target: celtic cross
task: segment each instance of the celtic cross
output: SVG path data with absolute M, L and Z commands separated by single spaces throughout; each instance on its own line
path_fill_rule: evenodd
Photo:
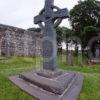
M 45 4 L 44 8 L 40 11 L 39 15 L 34 18 L 34 23 L 39 25 L 43 32 L 43 38 L 42 45 L 43 49 L 42 47 L 43 51 L 42 50 L 43 58 L 43 67 L 44 69 L 53 71 L 56 70 L 57 64 L 56 65 L 57 50 L 57 46 L 56 37 L 57 39 L 55 28 L 56 27 L 61 23 L 62 19 L 69 17 L 68 10 L 66 9 L 61 9 L 55 6 L 54 5 L 54 0 L 45 0 Z

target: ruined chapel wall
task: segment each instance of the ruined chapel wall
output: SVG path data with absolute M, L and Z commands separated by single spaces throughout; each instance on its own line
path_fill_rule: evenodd
M 1 41 L 0 46 L 0 53 L 1 55 L 10 56 L 15 56 L 13 55 L 18 56 L 31 56 L 38 55 L 40 54 L 41 44 L 41 35 L 42 34 L 33 32 L 26 30 L 22 29 L 9 26 L 1 25 L 0 26 L 0 43 Z

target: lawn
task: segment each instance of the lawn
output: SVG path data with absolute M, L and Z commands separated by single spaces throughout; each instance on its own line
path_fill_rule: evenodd
M 22 91 L 10 82 L 8 79 L 9 76 L 17 74 L 23 72 L 29 71 L 34 69 L 40 67 L 41 63 L 39 62 L 41 61 L 38 57 L 37 59 L 33 58 L 30 58 L 26 57 L 28 58 L 18 57 L 14 57 L 9 59 L 4 60 L 0 60 L 0 100 L 33 100 L 33 98 Z M 78 100 L 99 100 L 100 98 L 100 68 L 99 64 L 98 66 L 94 65 L 96 66 L 85 66 L 84 64 L 84 67 L 74 66 L 72 66 L 68 67 L 65 63 L 64 61 L 60 60 L 58 60 L 58 62 L 59 68 L 63 69 L 69 72 L 70 71 L 72 71 L 80 73 L 84 75 L 84 81 L 82 89 Z

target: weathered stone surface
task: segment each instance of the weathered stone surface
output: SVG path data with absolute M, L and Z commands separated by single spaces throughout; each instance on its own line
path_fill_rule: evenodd
M 22 74 L 21 74 L 18 76 L 28 82 L 30 82 L 30 83 L 35 85 L 43 89 L 56 94 L 62 94 L 67 87 L 68 87 L 69 83 L 71 83 L 71 80 L 72 82 L 74 78 L 75 80 L 75 74 L 74 73 L 70 74 L 72 73 L 68 74 L 69 73 L 64 73 L 61 75 L 59 75 L 53 78 L 49 78 L 38 75 L 35 71 L 34 73 L 33 72 Z
M 30 72 L 32 73 L 20 74 L 23 76 L 19 77 L 19 75 L 15 76 L 9 78 L 15 85 L 19 87 L 30 95 L 38 99 L 39 100 L 77 100 L 78 97 L 81 89 L 82 87 L 83 80 L 83 76 L 79 75 L 80 74 L 71 73 L 73 74 L 69 73 L 64 74 L 66 75 L 61 75 L 57 77 L 52 79 L 53 78 L 47 78 L 39 76 L 34 75 L 34 72 Z M 71 77 L 74 75 L 75 74 L 75 77 Z M 26 76 L 26 80 L 25 78 Z M 41 85 L 42 83 L 42 87 Z
M 41 48 L 41 42 L 42 34 L 40 33 L 36 33 L 26 30 L 19 28 L 14 27 L 0 24 L 0 55 L 5 56 L 15 56 L 13 55 L 18 56 L 33 56 L 39 54 L 40 54 Z
M 54 5 L 54 0 L 45 0 L 45 5 L 43 9 L 39 14 L 39 15 L 34 18 L 34 23 L 39 25 L 41 29 L 43 32 L 42 46 L 43 52 L 42 51 L 43 61 L 43 68 L 47 70 L 52 70 L 52 71 L 56 70 L 57 65 L 56 61 L 57 53 L 57 43 L 56 38 L 57 38 L 55 29 L 55 25 L 56 27 L 61 23 L 62 19 L 66 18 L 70 15 L 69 14 L 67 9 L 61 9 L 55 6 Z M 58 11 L 54 11 L 55 8 Z M 43 21 L 45 25 L 42 24 Z M 56 21 L 56 25 L 55 23 Z
M 52 70 L 48 70 L 42 69 L 44 70 L 40 70 L 36 71 L 37 74 L 44 77 L 50 78 L 54 78 L 63 74 L 64 73 L 60 70 L 50 71 Z

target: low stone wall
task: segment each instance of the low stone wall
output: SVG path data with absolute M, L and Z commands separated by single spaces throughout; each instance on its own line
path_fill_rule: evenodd
M 40 33 L 33 32 L 19 28 L 14 27 L 0 24 L 0 55 L 3 56 L 31 56 L 40 55 L 41 47 L 41 42 L 42 34 Z

